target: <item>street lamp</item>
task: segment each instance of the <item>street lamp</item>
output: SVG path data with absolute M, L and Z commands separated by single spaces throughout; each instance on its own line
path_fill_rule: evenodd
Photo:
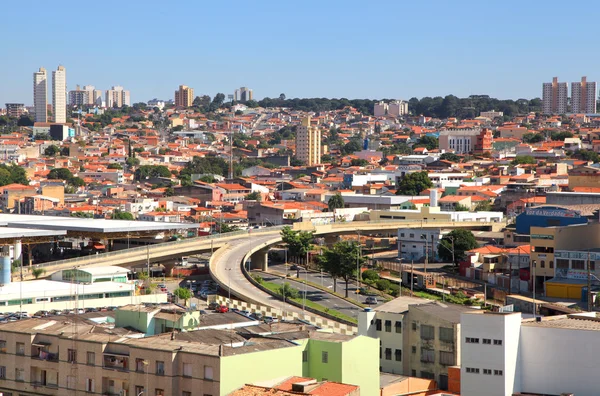
M 227 268 L 224 270 L 229 271 L 228 278 L 228 302 L 231 303 L 231 290 L 230 286 L 231 280 L 231 274 L 232 268 Z
M 425 234 L 421 234 L 421 240 L 422 238 L 425 242 L 425 254 L 424 269 L 424 273 L 428 272 L 427 271 L 428 257 L 428 242 L 427 235 Z
M 358 249 L 356 262 L 357 266 L 357 271 L 356 275 L 357 285 L 356 294 L 360 294 L 360 267 L 359 269 L 360 264 L 361 246 L 360 235 L 360 231 L 356 231 L 357 235 L 357 249 Z

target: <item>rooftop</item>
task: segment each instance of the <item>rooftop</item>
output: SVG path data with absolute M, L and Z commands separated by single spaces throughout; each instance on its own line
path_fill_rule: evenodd
M 587 316 L 588 314 L 575 314 L 571 315 L 565 315 L 548 317 L 544 317 L 541 321 L 531 320 L 523 321 L 522 326 L 529 327 L 537 327 L 550 328 L 565 329 L 591 331 L 600 331 L 600 318 L 595 314 L 591 314 L 595 316 Z
M 449 322 L 456 324 L 460 324 L 460 314 L 471 311 L 475 308 L 465 307 L 467 306 L 446 303 L 444 304 L 439 302 L 427 303 L 429 304 L 412 305 L 410 309 L 415 309 L 427 313 L 440 319 Z
M 430 303 L 430 300 L 414 297 L 405 296 L 401 296 L 390 301 L 373 309 L 378 312 L 399 313 L 407 312 L 409 305 L 421 304 Z

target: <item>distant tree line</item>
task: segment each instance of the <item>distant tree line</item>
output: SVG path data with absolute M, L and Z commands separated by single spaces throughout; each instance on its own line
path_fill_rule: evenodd
M 494 110 L 503 112 L 505 116 L 510 117 L 520 114 L 526 114 L 530 112 L 541 112 L 542 103 L 540 98 L 533 99 L 503 100 L 491 98 L 487 95 L 472 95 L 467 98 L 459 98 L 453 95 L 448 95 L 444 97 L 424 97 L 420 99 L 414 97 L 409 100 L 409 112 L 414 115 L 423 115 L 429 117 L 440 118 L 457 117 L 462 119 L 469 118 L 473 118 L 479 116 L 480 112 Z

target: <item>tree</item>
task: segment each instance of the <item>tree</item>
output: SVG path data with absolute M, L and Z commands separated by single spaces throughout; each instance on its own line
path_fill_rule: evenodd
M 444 160 L 456 163 L 460 161 L 460 157 L 457 155 L 453 153 L 444 153 L 440 156 L 440 160 Z
M 329 198 L 328 203 L 328 208 L 330 212 L 334 212 L 336 208 L 337 209 L 340 208 L 344 208 L 345 204 L 344 200 L 342 195 L 339 192 Z
M 107 166 L 108 169 L 113 169 L 122 170 L 123 168 L 120 164 L 116 163 L 112 163 Z
M 523 155 L 519 156 L 516 156 L 511 163 L 514 167 L 514 165 L 525 164 L 536 164 L 537 162 L 535 158 L 531 156 Z
M 380 277 L 376 270 L 368 269 L 370 270 L 367 270 L 362 273 L 362 277 L 363 281 L 368 282 L 375 282 L 380 279 Z
M 116 210 L 112 213 L 111 218 L 111 219 L 118 220 L 134 220 L 132 213 L 126 211 Z
M 417 147 L 424 147 L 428 149 L 426 150 L 432 150 L 438 148 L 438 139 L 434 137 L 425 135 L 420 138 L 418 143 L 414 146 Z
M 54 145 L 49 145 L 44 151 L 44 155 L 49 156 L 54 156 L 60 153 L 60 149 L 58 146 Z
M 353 138 L 347 143 L 343 146 L 342 151 L 345 154 L 353 154 L 353 153 L 361 150 L 362 148 L 362 143 L 360 139 L 358 138 Z
M 445 235 L 440 242 L 438 246 L 438 254 L 441 259 L 445 261 L 451 261 L 454 259 L 454 265 L 460 261 L 465 259 L 467 251 L 477 248 L 478 244 L 472 232 L 466 229 L 458 228 Z M 453 256 L 453 250 L 454 248 L 454 258 Z
M 363 159 L 352 159 L 351 162 L 351 166 L 355 166 L 362 167 L 368 165 L 369 163 L 367 160 Z
M 430 180 L 426 171 L 422 171 L 420 172 L 415 172 L 407 174 L 400 180 L 396 194 L 399 195 L 408 195 L 415 196 L 420 194 L 424 190 L 432 187 L 433 185 L 432 181 Z
M 183 300 L 184 300 L 184 305 L 187 305 L 187 301 L 192 298 L 192 294 L 189 288 L 178 287 L 173 291 L 173 295 L 175 295 L 178 299 Z
M 469 211 L 469 207 L 466 206 L 461 204 L 456 204 L 453 211 L 462 212 L 460 211 L 465 212 Z
M 569 138 L 573 137 L 573 133 L 572 132 L 564 131 L 562 132 L 552 132 L 550 138 L 551 136 L 551 140 L 556 141 L 563 141 L 567 138 Z
M 42 268 L 33 268 L 31 272 L 35 279 L 37 279 L 46 272 L 46 270 Z
M 80 187 L 85 186 L 85 182 L 82 178 L 78 177 L 73 177 L 67 180 L 68 184 L 74 187 Z
M 279 295 L 280 293 L 285 301 L 286 298 L 291 299 L 289 298 L 294 299 L 299 297 L 299 293 L 297 289 L 291 287 L 289 283 L 285 282 L 282 286 L 278 288 Z
M 524 143 L 536 143 L 544 141 L 545 138 L 543 134 L 539 133 L 525 133 L 522 139 Z
M 126 164 L 130 167 L 139 166 L 140 162 L 141 161 L 137 158 L 133 157 L 129 157 L 126 161 Z
M 234 225 L 229 225 L 225 223 L 220 222 L 216 225 L 221 234 L 237 231 L 239 230 L 239 227 L 238 227 Z
M 33 120 L 30 116 L 26 115 L 21 115 L 17 122 L 17 125 L 20 126 L 32 126 L 34 125 L 34 121 Z
M 287 226 L 281 230 L 281 235 L 283 243 L 287 245 L 289 254 L 291 257 L 300 258 L 305 258 L 313 246 L 312 243 L 314 237 L 312 232 L 304 231 L 294 231 L 291 227 Z
M 34 136 L 34 140 L 38 141 L 39 140 L 44 141 L 48 140 L 52 140 L 51 136 L 47 133 L 39 133 L 35 135 Z
M 576 157 L 584 161 L 593 162 L 595 163 L 600 162 L 600 159 L 599 154 L 591 150 L 587 150 L 583 149 L 581 150 L 580 150 L 575 153 L 575 157 Z
M 65 180 L 65 181 L 69 180 L 74 177 L 73 176 L 72 172 L 67 168 L 54 168 L 48 173 L 47 178 L 50 179 L 54 179 Z
M 245 200 L 249 200 L 260 201 L 262 198 L 260 192 L 256 191 L 250 193 L 245 196 Z
M 357 279 L 361 275 L 357 273 L 357 266 L 362 266 L 366 259 L 360 255 L 360 245 L 352 241 L 342 241 L 334 244 L 332 248 L 324 248 L 322 254 L 318 258 L 318 264 L 322 270 L 330 274 L 334 281 L 334 293 L 335 291 L 335 278 L 341 278 L 345 281 L 346 285 L 345 297 L 348 298 L 349 281 L 355 274 Z
M 492 209 L 492 205 L 490 201 L 488 200 L 483 200 L 485 201 L 480 201 L 476 206 L 474 210 L 476 211 L 474 212 L 485 211 L 491 211 Z
M 158 177 L 169 178 L 171 177 L 171 173 L 167 167 L 163 165 L 143 165 L 136 170 L 135 174 L 136 180 L 140 181 L 147 178 L 154 178 Z
M 286 99 L 286 95 L 283 93 L 282 93 L 279 95 L 279 99 L 283 101 Z

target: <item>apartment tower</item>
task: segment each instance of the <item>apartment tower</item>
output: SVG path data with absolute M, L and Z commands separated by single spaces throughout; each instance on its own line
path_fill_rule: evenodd
M 559 83 L 557 77 L 554 77 L 552 83 L 543 83 L 542 108 L 543 114 L 567 114 L 567 108 L 568 88 L 567 83 Z
M 241 88 L 235 90 L 234 93 L 234 99 L 237 103 L 237 101 L 244 102 L 251 100 L 253 100 L 253 90 L 246 87 L 239 87 Z
M 39 71 L 33 73 L 34 100 L 35 122 L 47 122 L 47 73 L 45 68 L 39 68 Z
M 52 88 L 53 106 L 54 123 L 66 123 L 67 117 L 67 101 L 66 78 L 66 69 L 61 64 L 53 74 Z
M 296 138 L 296 156 L 299 160 L 303 161 L 306 166 L 310 166 L 321 163 L 321 132 L 318 126 L 311 126 L 311 117 L 307 117 L 302 120 L 301 126 L 298 126 Z
M 596 82 L 588 82 L 585 76 L 581 78 L 581 82 L 573 82 L 571 85 L 571 99 L 572 113 L 580 113 L 591 114 L 596 113 Z
M 184 85 L 180 85 L 178 90 L 175 91 L 175 107 L 190 107 L 193 105 L 194 95 L 194 89 Z
M 119 108 L 125 106 L 130 106 L 130 91 L 126 90 L 121 86 L 113 86 L 112 88 L 106 91 L 106 107 L 109 108 L 117 107 Z

